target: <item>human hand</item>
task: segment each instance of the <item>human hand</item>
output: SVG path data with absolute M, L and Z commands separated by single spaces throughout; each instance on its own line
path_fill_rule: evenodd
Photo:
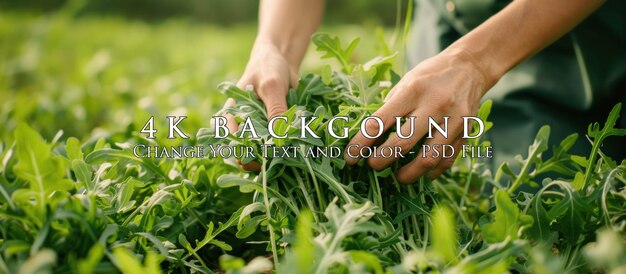
M 258 98 L 263 101 L 266 107 L 268 115 L 268 119 L 280 115 L 287 110 L 286 97 L 290 86 L 296 88 L 298 79 L 298 72 L 297 67 L 290 64 L 287 59 L 276 47 L 269 43 L 257 42 L 254 47 L 244 73 L 236 85 L 241 89 L 246 89 L 253 88 Z M 238 124 L 236 123 L 232 114 L 224 113 L 223 115 L 227 120 L 227 127 L 230 133 L 235 133 L 238 129 Z M 258 162 L 252 162 L 245 164 L 239 163 L 243 169 L 250 171 L 256 171 L 260 170 L 260 166 Z M 235 104 L 235 100 L 229 97 L 224 105 L 223 109 L 227 108 Z
M 464 140 L 461 138 L 463 129 L 463 116 L 472 116 L 476 114 L 481 97 L 496 82 L 488 76 L 471 55 L 463 51 L 457 49 L 443 52 L 436 56 L 424 61 L 407 73 L 388 95 L 383 106 L 372 115 L 380 118 L 384 124 L 383 132 L 395 124 L 395 117 L 406 117 L 415 116 L 413 133 L 408 139 L 402 139 L 394 132 L 383 144 L 377 147 L 376 152 L 380 156 L 381 147 L 400 147 L 404 155 L 413 148 L 428 131 L 427 124 L 429 116 L 439 123 L 443 123 L 443 117 L 448 117 L 448 135 L 446 139 L 440 132 L 433 131 L 433 138 L 426 140 L 425 145 L 444 144 L 453 146 L 456 154 L 460 151 Z M 397 171 L 397 180 L 402 183 L 413 183 L 421 176 L 427 173 L 431 179 L 436 178 L 452 165 L 457 155 L 443 159 L 439 157 L 421 157 L 421 150 L 416 158 Z M 351 140 L 348 146 L 352 155 L 358 155 L 358 149 L 364 146 L 370 147 L 376 143 L 377 139 L 368 139 L 360 131 Z M 394 162 L 396 158 L 371 157 L 366 160 L 370 166 L 377 170 L 383 169 Z M 365 125 L 364 130 L 371 136 L 375 136 L 379 131 L 379 124 L 371 118 Z M 411 128 L 408 118 L 401 128 L 403 135 L 409 135 Z M 344 158 L 348 164 L 355 164 L 360 158 L 352 158 L 346 153 Z

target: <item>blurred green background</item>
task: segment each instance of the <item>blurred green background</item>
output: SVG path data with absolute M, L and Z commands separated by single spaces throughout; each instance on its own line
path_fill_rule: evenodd
M 256 21 L 259 0 L 132 0 L 28 0 L 12 1 L 2 0 L 0 4 L 0 10 L 18 10 L 34 12 L 48 12 L 71 7 L 76 10 L 76 16 L 109 15 L 122 16 L 129 18 L 153 22 L 174 17 L 180 17 L 190 19 L 195 21 L 216 24 L 224 26 Z M 365 21 L 376 22 L 388 25 L 393 25 L 397 21 L 396 13 L 399 2 L 407 2 L 398 0 L 346 0 L 338 1 L 326 0 L 326 23 L 360 23 Z
M 185 115 L 189 117 L 182 125 L 182 129 L 191 136 L 201 127 L 208 127 L 209 118 L 220 108 L 224 98 L 215 87 L 223 81 L 236 81 L 245 66 L 251 45 L 255 37 L 258 1 L 230 0 L 200 1 L 155 0 L 151 1 L 98 0 L 92 1 L 29 0 L 25 1 L 0 1 L 0 137 L 8 147 L 16 124 L 23 120 L 49 140 L 63 129 L 62 139 L 74 136 L 84 141 L 114 134 L 137 134 L 151 115 L 158 125 L 165 125 L 165 115 Z M 354 56 L 362 62 L 377 55 L 377 40 L 373 30 L 378 28 L 392 42 L 398 26 L 396 22 L 406 5 L 407 1 L 375 1 L 349 0 L 343 1 L 327 1 L 325 22 L 320 30 L 341 37 L 344 44 L 356 37 L 362 38 Z M 302 69 L 303 73 L 313 71 L 326 62 L 310 47 Z

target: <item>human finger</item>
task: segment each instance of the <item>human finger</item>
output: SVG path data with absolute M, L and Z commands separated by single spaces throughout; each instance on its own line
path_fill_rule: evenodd
M 361 128 L 357 134 L 351 139 L 347 147 L 346 153 L 344 155 L 344 159 L 348 164 L 353 165 L 361 158 L 358 152 L 360 147 L 368 146 L 372 146 L 378 138 L 370 138 L 365 136 L 364 132 L 371 137 L 381 135 L 391 127 L 395 122 L 394 116 L 404 116 L 408 113 L 398 100 L 392 100 L 385 104 L 369 117 L 376 117 L 374 118 L 370 118 L 363 124 L 361 124 Z
M 412 149 L 426 133 L 428 131 L 428 127 L 418 126 L 418 124 L 422 124 L 423 121 L 427 121 L 428 117 L 429 117 L 427 113 L 433 113 L 428 110 L 423 110 L 406 117 L 407 118 L 405 122 L 401 127 L 399 132 L 394 133 L 381 145 L 377 147 L 376 155 L 382 155 L 382 150 L 391 147 L 395 152 L 398 147 L 403 155 Z M 392 164 L 398 158 L 392 157 L 369 157 L 368 162 L 369 166 L 376 170 L 380 170 Z M 399 135 L 405 136 L 403 138 Z
M 452 144 L 454 151 L 452 157 L 447 158 L 443 158 L 433 170 L 428 174 L 430 179 L 432 180 L 436 179 L 440 176 L 448 169 L 453 165 L 459 154 L 462 148 L 462 146 L 465 142 L 465 139 L 464 139 L 459 136 Z
M 448 145 L 455 141 L 457 136 L 459 136 L 461 129 L 461 125 L 454 124 L 450 126 L 447 137 L 437 131 L 433 139 L 427 139 L 427 140 L 417 154 L 416 158 L 398 170 L 396 178 L 401 183 L 407 184 L 415 182 L 420 177 L 428 172 L 430 172 L 438 166 L 444 155 L 444 145 Z M 455 136 L 454 139 L 446 138 L 449 136 Z M 435 151 L 432 149 L 438 149 Z
M 266 107 L 268 119 L 278 116 L 285 112 L 287 110 L 286 93 L 288 88 L 287 84 L 277 78 L 273 77 L 269 77 L 259 83 L 257 93 L 259 97 L 264 103 Z

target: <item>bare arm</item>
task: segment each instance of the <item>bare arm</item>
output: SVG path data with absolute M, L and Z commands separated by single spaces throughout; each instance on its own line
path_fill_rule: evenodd
M 260 43 L 270 44 L 276 47 L 286 58 L 290 64 L 295 67 L 299 67 L 305 52 L 311 36 L 318 26 L 322 17 L 324 0 L 263 0 L 260 2 L 259 21 L 259 28 L 257 38 L 255 44 Z
M 299 68 L 312 34 L 320 23 L 323 11 L 324 0 L 262 0 L 260 4 L 258 33 L 245 70 L 237 85 L 241 89 L 252 86 L 257 95 L 265 104 L 269 118 L 279 115 L 287 110 L 286 98 L 289 86 L 296 87 L 299 76 Z M 228 120 L 227 127 L 231 133 L 236 132 L 238 126 L 231 114 L 225 114 Z M 259 170 L 259 163 L 252 162 L 242 167 L 248 170 Z M 224 107 L 231 106 L 236 102 L 230 98 L 225 103 Z
M 295 87 L 298 79 L 299 67 L 304 55 L 311 36 L 320 23 L 323 11 L 324 0 L 262 0 L 260 4 L 258 33 L 245 70 L 237 85 L 243 89 L 250 85 L 266 106 L 269 118 L 278 115 L 286 110 L 286 97 L 289 86 Z M 237 126 L 233 119 L 229 119 L 228 127 L 231 133 L 237 131 Z M 234 104 L 234 100 L 228 99 L 225 105 L 227 107 Z
M 424 61 L 408 72 L 392 90 L 383 106 L 373 115 L 382 118 L 386 130 L 393 125 L 396 116 L 415 116 L 415 133 L 410 139 L 400 139 L 397 134 L 391 135 L 382 146 L 398 146 L 407 151 L 417 144 L 427 131 L 424 121 L 431 117 L 442 123 L 444 117 L 450 117 L 448 137 L 435 134 L 434 138 L 426 141 L 427 145 L 440 144 L 454 145 L 456 152 L 460 151 L 463 143 L 461 117 L 475 115 L 481 98 L 504 74 L 516 65 L 556 40 L 569 31 L 600 6 L 604 0 L 515 0 L 501 11 L 454 43 L 438 55 Z M 397 174 L 398 181 L 405 183 L 413 182 L 426 173 L 432 178 L 436 178 L 454 163 L 454 158 L 445 159 L 428 157 L 418 157 L 400 169 Z M 393 163 L 394 158 L 368 158 L 368 164 L 376 169 L 381 169 Z M 376 140 L 367 139 L 359 132 L 351 141 L 349 145 L 372 146 Z M 370 134 L 378 132 L 374 120 L 365 128 Z M 406 123 L 401 126 L 404 133 L 410 132 L 411 124 Z M 349 164 L 354 164 L 358 159 L 344 157 Z
M 475 60 L 480 69 L 493 81 L 498 79 L 519 63 L 533 55 L 559 38 L 572 29 L 604 3 L 604 0 L 572 0 L 568 1 L 552 0 L 516 0 L 488 20 L 450 46 L 447 50 L 459 50 L 469 53 Z

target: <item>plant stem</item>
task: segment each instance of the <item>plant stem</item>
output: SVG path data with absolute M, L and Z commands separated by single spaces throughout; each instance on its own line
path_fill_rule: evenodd
M 6 184 L 5 180 L 2 176 L 2 178 L 0 178 L 1 185 L 0 183 L 0 192 L 7 202 L 10 208 L 13 210 L 15 209 L 15 206 L 12 199 L 9 195 L 8 193 L 3 186 L 5 184 Z
M 453 196 L 447 191 L 443 185 L 436 180 L 430 182 L 436 187 L 440 189 L 441 193 L 443 193 L 450 201 L 454 200 Z M 468 227 L 472 227 L 470 221 L 466 219 L 466 217 L 456 203 L 450 203 L 452 204 L 454 209 L 456 210 L 464 224 Z
M 603 136 L 599 136 L 601 137 L 599 138 L 593 142 L 593 144 L 591 152 L 589 158 L 587 167 L 585 171 L 582 189 L 580 190 L 585 191 L 585 188 L 591 179 L 592 172 L 591 171 L 595 169 L 594 163 L 598 154 L 598 150 L 600 145 L 603 141 Z
M 414 214 L 410 217 L 413 230 L 415 233 L 416 237 L 422 238 L 420 229 L 417 221 L 416 214 Z M 419 198 L 413 187 L 414 186 L 408 186 L 408 193 L 411 199 L 413 199 L 417 200 Z M 427 239 L 418 239 L 424 243 L 428 242 L 427 241 Z M 423 179 L 421 177 L 420 179 L 420 184 Z
M 529 170 L 532 161 L 531 160 L 534 155 L 531 155 L 527 161 L 526 160 L 522 168 L 515 180 L 507 192 L 510 194 L 514 193 L 515 190 L 520 186 L 522 182 L 522 177 L 523 179 L 524 175 L 528 173 L 528 168 Z
M 341 183 L 336 181 L 333 177 L 321 172 L 318 172 L 317 175 L 321 177 L 327 181 L 332 187 L 338 191 L 341 197 L 349 204 L 354 203 L 354 202 L 348 193 L 346 192 Z
M 413 5 L 414 1 L 413 0 L 409 0 L 405 18 L 403 34 L 402 41 L 403 39 L 402 46 L 402 52 L 403 56 L 402 56 L 401 60 L 403 60 L 401 66 L 402 75 L 406 72 L 407 68 L 407 54 L 408 36 L 411 25 L 413 14 Z
M 268 193 L 266 170 L 267 159 L 262 157 L 262 167 L 261 171 L 263 190 L 263 196 L 265 208 L 266 216 L 268 220 L 268 228 L 269 232 L 273 258 L 274 263 L 274 267 L 277 268 L 279 264 L 278 260 L 278 256 L 275 237 L 274 230 L 272 223 L 271 209 L 270 207 Z
M 322 270 L 326 269 L 325 265 L 327 264 L 326 261 L 328 260 L 329 254 L 335 254 L 335 250 L 340 242 L 341 238 L 338 234 L 339 231 L 343 231 L 346 223 L 346 219 L 343 219 L 342 221 L 337 228 L 335 234 L 333 234 L 333 238 L 328 248 L 321 259 L 316 269 L 315 273 L 318 274 L 325 272 Z
M 305 186 L 301 177 L 298 173 L 296 169 L 292 166 L 292 171 L 297 181 L 298 185 L 302 192 L 308 207 L 313 212 L 313 216 L 315 223 L 319 222 L 318 218 L 317 217 L 317 211 L 313 202 L 310 197 L 310 195 Z
M 376 205 L 382 209 L 384 208 L 383 206 L 383 202 L 380 185 L 379 180 L 377 175 L 376 177 L 376 171 L 372 172 L 370 172 L 370 177 L 373 177 L 374 184 L 373 193 L 373 199 L 376 203 Z
M 473 172 L 474 170 L 474 164 L 475 158 L 470 158 L 469 161 L 468 173 L 465 186 L 464 187 L 463 195 L 461 195 L 461 198 L 459 203 L 459 207 L 463 208 L 465 203 L 465 200 L 469 191 L 469 188 L 471 184 Z

